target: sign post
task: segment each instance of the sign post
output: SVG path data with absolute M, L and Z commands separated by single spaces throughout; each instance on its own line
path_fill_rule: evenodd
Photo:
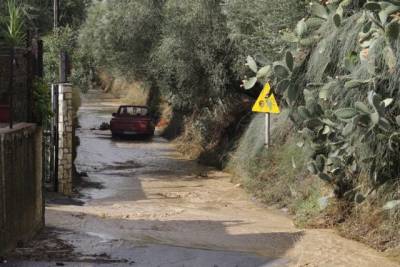
M 265 146 L 268 150 L 271 144 L 271 113 L 274 114 L 279 114 L 280 110 L 273 93 L 271 93 L 271 89 L 269 83 L 267 83 L 262 91 L 255 104 L 253 107 L 253 112 L 264 113 L 265 113 Z
M 270 113 L 266 113 L 265 116 L 265 147 L 268 149 L 270 147 L 271 137 L 271 115 Z

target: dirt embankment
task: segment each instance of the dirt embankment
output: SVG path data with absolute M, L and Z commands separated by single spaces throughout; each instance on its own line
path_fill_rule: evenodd
M 172 132 L 176 134 L 176 129 L 179 129 L 178 136 L 171 136 L 176 137 L 175 141 L 180 152 L 190 159 L 198 159 L 200 163 L 223 169 L 228 161 L 229 154 L 234 148 L 238 140 L 246 126 L 251 114 L 249 111 L 252 103 L 251 99 L 245 95 L 234 94 L 228 97 L 221 103 L 195 110 L 189 114 L 183 115 L 178 112 L 174 112 L 172 123 L 167 129 L 166 133 L 169 138 Z

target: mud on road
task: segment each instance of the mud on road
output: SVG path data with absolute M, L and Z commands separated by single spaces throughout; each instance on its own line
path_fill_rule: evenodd
M 118 101 L 102 97 L 100 102 L 97 95 L 92 93 L 84 102 L 79 114 L 81 128 L 77 133 L 81 142 L 76 163 L 78 171 L 86 174 L 76 199 L 49 198 L 46 210 L 47 231 L 29 246 L 20 248 L 5 266 L 189 266 L 209 267 L 291 266 L 397 266 L 373 250 L 355 242 L 344 239 L 328 230 L 303 230 L 295 228 L 290 218 L 281 213 L 257 204 L 239 187 L 232 184 L 230 175 L 189 161 L 175 150 L 174 145 L 159 137 L 148 140 L 112 140 L 108 132 L 90 130 L 108 120 Z

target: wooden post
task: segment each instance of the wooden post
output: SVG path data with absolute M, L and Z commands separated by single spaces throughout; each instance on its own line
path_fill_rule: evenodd
M 271 115 L 270 113 L 266 113 L 265 116 L 265 146 L 268 150 L 270 148 L 271 142 Z

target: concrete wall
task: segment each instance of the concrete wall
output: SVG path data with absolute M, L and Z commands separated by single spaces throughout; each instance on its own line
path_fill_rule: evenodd
M 58 147 L 59 145 L 58 154 L 58 192 L 62 193 L 68 196 L 72 194 L 73 159 L 72 161 L 73 153 L 73 117 L 72 94 L 72 86 L 69 84 L 59 84 L 58 115 Z
M 42 190 L 42 131 L 34 124 L 16 124 L 14 129 L 11 130 L 7 128 L 0 129 L 0 254 L 9 249 L 15 247 L 18 241 L 24 241 L 30 238 L 44 226 L 44 210 Z

